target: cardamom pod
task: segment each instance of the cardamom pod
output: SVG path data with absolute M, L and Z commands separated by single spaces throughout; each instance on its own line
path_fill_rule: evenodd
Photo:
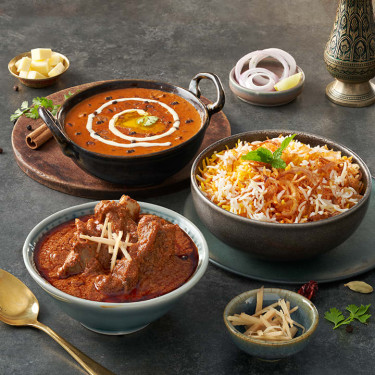
M 343 285 L 345 286 L 352 290 L 356 292 L 363 293 L 370 293 L 373 291 L 373 287 L 370 285 L 362 281 L 352 281 Z

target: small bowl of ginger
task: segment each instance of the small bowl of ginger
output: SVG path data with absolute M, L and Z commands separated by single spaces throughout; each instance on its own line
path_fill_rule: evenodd
M 23 84 L 26 86 L 34 88 L 41 88 L 49 86 L 53 84 L 68 70 L 70 63 L 67 57 L 62 54 L 55 52 L 48 48 L 37 48 L 32 50 L 29 52 L 25 52 L 15 57 L 9 62 L 8 67 L 9 72 Z
M 319 317 L 316 307 L 311 301 L 297 293 L 287 290 L 275 288 L 266 288 L 262 288 L 245 292 L 237 296 L 229 302 L 224 311 L 224 322 L 233 342 L 243 351 L 257 358 L 268 361 L 276 361 L 295 354 L 304 349 L 310 341 L 314 334 L 318 325 Z

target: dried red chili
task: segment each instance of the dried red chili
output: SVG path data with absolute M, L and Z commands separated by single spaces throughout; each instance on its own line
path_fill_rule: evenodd
M 298 295 L 299 294 L 309 299 L 310 300 L 315 297 L 316 294 L 318 290 L 318 286 L 317 282 L 313 281 L 309 281 L 309 282 L 303 285 L 302 286 L 298 291 Z

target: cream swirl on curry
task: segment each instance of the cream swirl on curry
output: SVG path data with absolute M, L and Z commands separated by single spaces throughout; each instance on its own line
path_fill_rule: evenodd
M 120 147 L 124 147 L 128 148 L 135 147 L 167 146 L 171 146 L 171 142 L 159 143 L 142 142 L 145 141 L 151 141 L 162 138 L 173 133 L 179 128 L 180 122 L 178 114 L 169 106 L 156 100 L 140 98 L 125 98 L 110 101 L 104 104 L 93 113 L 89 115 L 86 127 L 89 132 L 91 137 L 104 143 Z M 139 101 L 156 103 L 166 109 L 173 116 L 173 126 L 163 133 L 158 135 L 142 137 L 127 136 L 117 129 L 116 123 L 120 116 L 126 113 L 137 113 L 141 116 L 149 116 L 149 113 L 143 110 L 135 109 L 128 109 L 114 115 L 109 122 L 109 130 L 114 134 L 125 140 L 131 141 L 135 141 L 138 143 L 125 144 L 104 139 L 96 134 L 92 126 L 93 121 L 96 116 L 95 112 L 99 115 L 103 109 L 115 102 L 121 102 L 123 101 Z M 145 117 L 138 117 L 141 119 Z
M 183 98 L 175 94 L 157 90 L 138 88 L 127 88 L 114 90 L 95 95 L 79 103 L 69 111 L 65 119 L 65 130 L 70 139 L 82 147 L 91 151 L 111 155 L 122 155 L 130 153 L 136 154 L 147 154 L 164 150 L 182 143 L 192 137 L 199 131 L 202 121 L 200 115 L 193 105 Z

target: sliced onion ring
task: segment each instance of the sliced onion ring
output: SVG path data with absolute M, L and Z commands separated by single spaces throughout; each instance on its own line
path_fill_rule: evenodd
M 258 91 L 274 91 L 274 85 L 280 80 L 295 74 L 296 70 L 296 63 L 294 58 L 287 52 L 277 48 L 269 48 L 269 49 L 254 51 L 242 57 L 237 63 L 235 67 L 235 78 L 240 85 L 247 88 Z M 268 69 L 262 68 L 256 68 L 260 61 L 268 57 L 273 58 L 281 63 L 284 69 L 281 77 L 278 76 L 273 72 Z M 249 64 L 249 68 L 243 72 L 242 71 L 247 62 Z M 274 81 L 273 85 L 270 84 Z
M 280 80 L 289 77 L 289 73 L 290 69 L 288 64 L 286 60 L 279 54 L 276 53 L 272 54 L 272 56 L 264 51 L 260 51 L 262 52 L 258 54 L 251 59 L 249 63 L 249 69 L 256 68 L 259 63 L 259 62 L 268 57 L 271 57 L 280 62 L 283 66 L 283 71 L 282 75 L 277 79 Z
M 271 91 L 274 86 L 278 80 L 277 75 L 270 71 L 266 69 L 262 68 L 254 68 L 250 69 L 241 75 L 241 79 L 242 85 L 252 90 L 261 91 Z M 258 77 L 265 78 L 266 82 L 265 84 L 258 85 L 253 81 Z
M 249 69 L 254 68 L 258 65 L 260 61 L 267 57 L 271 57 L 279 61 L 283 65 L 284 69 L 283 73 L 280 80 L 288 77 L 296 73 L 296 63 L 294 58 L 287 52 L 277 48 L 270 48 L 260 51 L 249 61 Z
M 250 61 L 252 57 L 256 54 L 260 52 L 261 51 L 254 51 L 242 57 L 237 63 L 235 69 L 235 77 L 238 83 L 240 83 L 239 81 L 242 70 L 246 62 Z
M 245 87 L 245 82 L 250 76 L 255 74 L 253 73 L 257 73 L 254 78 L 253 80 L 256 84 L 261 86 L 266 84 L 270 81 L 271 77 L 272 79 L 275 83 L 279 81 L 279 77 L 273 72 L 267 69 L 263 68 L 253 68 L 246 71 L 240 75 L 240 84 L 242 81 Z

